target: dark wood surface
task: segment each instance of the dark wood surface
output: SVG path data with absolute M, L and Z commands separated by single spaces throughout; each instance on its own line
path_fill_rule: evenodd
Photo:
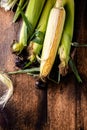
M 14 93 L 13 95 L 7 104 L 3 111 L 0 111 L 0 130 L 87 130 L 87 48 L 78 48 L 76 52 L 76 63 L 83 82 L 82 84 L 78 84 L 73 73 L 68 74 L 61 82 L 59 85 L 49 82 L 47 90 L 40 90 L 35 88 L 35 81 L 36 79 L 32 77 L 25 74 L 15 75 L 9 77 L 13 80 L 14 88 Z M 13 24 L 12 21 L 14 13 L 11 11 L 6 12 L 2 9 L 0 7 L 0 70 L 12 71 L 16 69 L 14 62 L 15 58 L 15 57 L 11 52 L 10 47 L 12 43 L 13 40 L 17 40 L 18 38 L 20 27 L 20 22 Z M 76 41 L 80 43 L 87 43 L 87 11 L 86 6 L 87 8 L 87 4 L 86 0 L 75 0 L 75 19 L 74 36 L 73 41 Z

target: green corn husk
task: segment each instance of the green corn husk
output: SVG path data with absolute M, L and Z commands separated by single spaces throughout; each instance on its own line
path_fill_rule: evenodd
M 62 36 L 61 40 L 61 44 L 58 50 L 58 52 L 60 60 L 59 71 L 61 75 L 65 75 L 67 72 L 68 64 L 70 57 L 71 44 L 73 36 L 74 22 L 74 0 L 63 0 L 62 3 L 63 1 L 63 5 L 64 7 L 66 12 L 66 16 L 65 23 Z
M 30 26 L 32 26 L 32 30 L 30 29 L 29 31 L 27 26 L 24 20 L 23 23 L 20 34 L 19 42 L 18 43 L 14 43 L 12 47 L 12 51 L 16 53 L 20 53 L 23 49 L 23 48 L 27 46 L 27 41 L 30 36 L 31 38 L 31 34 L 32 35 L 38 21 L 42 10 L 45 2 L 45 0 L 30 0 L 27 8 L 25 14 L 26 17 L 29 22 Z
M 47 1 L 44 8 L 42 13 L 41 16 L 40 20 L 36 29 L 32 40 L 29 45 L 28 49 L 30 50 L 30 54 L 29 58 L 30 62 L 34 62 L 36 60 L 36 56 L 40 54 L 41 51 L 43 46 L 43 42 L 46 30 L 48 20 L 50 11 L 54 5 L 56 1 L 57 0 L 47 0 Z
M 69 60 L 69 64 L 73 72 L 76 77 L 78 82 L 81 83 L 82 83 L 82 79 L 80 77 L 77 69 L 75 65 L 75 64 L 71 58 Z
M 40 71 L 40 68 L 38 67 L 33 68 L 27 69 L 14 71 L 13 72 L 9 72 L 7 73 L 11 75 L 16 74 L 28 74 L 34 76 L 38 76 Z
M 16 11 L 13 19 L 13 23 L 16 22 L 20 14 L 20 8 L 22 8 L 22 10 L 25 9 L 25 8 L 27 5 L 29 1 L 30 0 L 26 0 L 26 3 L 25 0 L 20 0 Z
M 7 11 L 11 9 L 13 9 L 13 8 L 17 2 L 19 0 L 1 0 L 0 2 L 0 6 L 6 10 L 4 11 Z

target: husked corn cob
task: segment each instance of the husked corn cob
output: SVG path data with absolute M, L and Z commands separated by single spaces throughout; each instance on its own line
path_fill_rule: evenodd
M 47 0 L 47 1 L 44 8 L 42 13 L 41 16 L 40 20 L 39 21 L 38 25 L 36 29 L 34 38 L 33 39 L 30 43 L 29 46 L 29 50 L 31 48 L 29 59 L 31 62 L 35 61 L 36 57 L 36 55 L 39 55 L 43 46 L 43 43 L 46 30 L 48 20 L 50 12 L 56 1 L 57 0 Z
M 28 6 L 26 10 L 25 15 L 27 17 L 27 21 L 28 20 L 31 27 L 31 29 L 29 30 L 24 20 L 23 23 L 20 34 L 19 42 L 14 44 L 13 43 L 12 50 L 13 52 L 17 52 L 20 53 L 23 49 L 26 45 L 27 47 L 27 41 L 30 36 L 31 38 L 31 34 L 32 35 L 37 23 L 41 13 L 43 7 L 45 2 L 45 0 L 30 0 Z
M 73 35 L 74 21 L 74 0 L 63 0 L 62 3 L 63 1 L 63 5 L 64 7 L 66 12 L 66 16 L 65 23 L 62 36 L 60 46 L 58 50 L 58 52 L 60 59 L 59 71 L 61 75 L 65 75 L 67 72 L 68 64 L 70 57 L 71 44 Z
M 60 7 L 62 6 L 58 4 L 58 1 L 57 1 L 54 8 L 51 9 L 53 10 L 51 10 L 48 22 L 47 29 L 44 42 L 43 47 L 41 59 L 40 70 L 40 77 L 43 79 L 48 76 L 52 68 L 56 55 L 57 51 L 61 38 L 64 24 L 65 18 L 65 11 L 63 7 Z

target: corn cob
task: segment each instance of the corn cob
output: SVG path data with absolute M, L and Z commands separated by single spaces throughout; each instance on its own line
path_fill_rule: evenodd
M 40 20 L 36 29 L 34 38 L 30 43 L 28 48 L 30 49 L 31 48 L 29 59 L 31 63 L 32 62 L 36 60 L 36 55 L 39 55 L 41 51 L 43 44 L 42 46 L 44 38 L 46 30 L 48 19 L 50 12 L 50 11 L 54 5 L 56 1 L 57 0 L 47 0 L 47 1 L 43 10 Z
M 48 22 L 47 29 L 44 42 L 43 47 L 41 59 L 40 70 L 40 76 L 42 80 L 49 75 L 50 72 L 54 62 L 56 55 L 57 51 L 61 38 L 64 24 L 65 18 L 65 12 L 64 8 L 61 6 L 62 5 L 58 3 L 58 0 L 57 0 L 55 5 L 53 9 L 52 7 L 52 10 L 51 10 Z
M 13 8 L 17 2 L 19 0 L 1 0 L 0 5 L 2 7 L 6 10 L 4 11 L 7 11 Z
M 62 36 L 61 40 L 61 44 L 58 50 L 58 52 L 60 59 L 59 71 L 61 75 L 65 75 L 67 72 L 68 64 L 70 57 L 70 52 L 72 39 L 73 35 L 74 21 L 74 0 L 63 0 L 63 5 L 65 9 L 66 13 L 66 16 L 65 23 Z
M 30 0 L 26 0 L 26 3 L 25 0 L 20 0 L 16 11 L 13 19 L 13 22 L 16 22 L 20 14 L 20 8 L 24 9 L 27 5 L 29 1 Z
M 20 53 L 23 49 L 23 48 L 27 46 L 27 41 L 29 36 L 30 37 L 31 36 L 35 28 L 41 13 L 43 7 L 45 2 L 45 0 L 30 0 L 28 6 L 26 10 L 25 15 L 27 18 L 29 22 L 31 27 L 33 28 L 29 30 L 28 29 L 28 28 L 25 22 L 23 20 L 23 23 L 20 34 L 19 42 L 14 44 L 13 43 L 12 50 L 13 52 L 17 52 Z

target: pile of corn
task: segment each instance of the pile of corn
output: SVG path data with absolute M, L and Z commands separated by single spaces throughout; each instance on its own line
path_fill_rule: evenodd
M 18 6 L 14 16 L 13 22 L 15 22 L 17 21 L 20 13 L 23 19 L 23 22 L 20 33 L 19 41 L 14 43 L 12 46 L 12 52 L 14 52 L 19 58 L 24 49 L 28 52 L 27 61 L 28 61 L 27 64 L 25 64 L 24 68 L 29 67 L 29 66 L 33 68 L 32 65 L 37 62 L 39 62 L 39 76 L 42 81 L 45 81 L 48 76 L 49 76 L 54 64 L 56 57 L 58 58 L 59 62 L 57 71 L 63 76 L 67 74 L 68 66 L 70 58 L 70 53 L 72 40 L 73 36 L 74 22 L 74 0 L 28 0 L 25 2 L 24 0 L 20 0 L 18 4 L 17 3 Z M 5 10 L 11 9 L 16 4 L 17 0 L 7 0 L 4 2 L 5 0 L 1 0 L 0 5 L 0 6 L 5 8 Z M 81 82 L 81 79 L 78 80 Z M 25 9 L 25 13 L 24 15 L 24 11 Z M 35 69 L 36 65 L 34 68 Z
M 71 53 L 70 55 L 71 49 L 71 45 L 75 45 L 75 46 L 79 45 L 76 42 L 72 44 L 73 33 L 74 25 L 74 0 L 24 0 L 0 0 L 0 7 L 5 9 L 5 11 L 11 10 L 15 8 L 16 10 L 15 15 L 14 13 L 13 23 L 14 23 L 19 20 L 18 19 L 20 15 L 21 17 L 22 15 L 23 21 L 20 32 L 19 41 L 14 43 L 12 46 L 12 52 L 16 54 L 19 60 L 19 61 L 16 62 L 17 67 L 18 66 L 17 62 L 20 62 L 23 69 L 13 72 L 9 72 L 9 74 L 23 73 L 27 73 L 27 74 L 36 76 L 37 74 L 39 77 L 39 82 L 36 82 L 36 85 L 41 88 L 45 87 L 47 78 L 48 79 L 50 79 L 49 75 L 50 75 L 53 69 L 56 60 L 57 61 L 58 61 L 56 65 L 57 67 L 56 72 L 59 74 L 57 83 L 58 83 L 60 79 L 60 75 L 64 76 L 66 75 L 68 70 L 68 66 L 70 65 L 76 77 L 79 82 L 83 82 L 82 81 L 74 64 L 72 60 L 71 59 Z M 5 73 L 0 72 L 0 80 L 8 89 L 4 95 L 0 98 L 0 105 L 3 108 L 13 93 L 13 86 L 12 82 L 9 78 Z M 25 54 L 25 53 L 22 52 L 25 50 L 27 51 L 27 58 Z M 39 66 L 38 68 L 37 63 L 37 61 Z M 26 61 L 27 59 L 27 62 L 23 62 Z M 54 81 L 55 83 L 55 78 Z

